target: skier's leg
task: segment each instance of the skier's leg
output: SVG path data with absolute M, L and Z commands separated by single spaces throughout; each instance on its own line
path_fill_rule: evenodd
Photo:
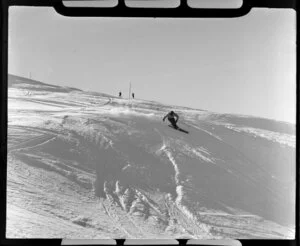
M 176 121 L 173 119 L 169 119 L 170 122 L 175 129 L 179 128 L 178 127 L 176 124 Z

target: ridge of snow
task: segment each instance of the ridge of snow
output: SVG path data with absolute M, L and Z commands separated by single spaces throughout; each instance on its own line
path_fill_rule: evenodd
M 8 204 L 7 237 L 23 237 L 32 238 L 41 233 L 42 237 L 115 238 L 197 238 L 205 239 L 237 238 L 293 238 L 295 230 L 294 214 L 295 192 L 295 137 L 292 126 L 263 119 L 216 114 L 206 111 L 167 105 L 138 99 L 128 100 L 95 93 L 49 86 L 45 84 L 21 87 L 19 83 L 32 83 L 19 77 L 17 86 L 11 82 L 8 91 L 8 165 L 7 200 Z M 185 134 L 169 127 L 162 122 L 162 118 L 171 108 L 180 113 L 179 125 L 191 133 Z M 21 223 L 18 223 L 18 216 L 21 212 Z M 62 231 L 55 224 L 64 226 Z

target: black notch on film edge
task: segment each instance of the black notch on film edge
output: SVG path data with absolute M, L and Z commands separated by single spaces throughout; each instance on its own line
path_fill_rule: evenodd
M 95 16 L 127 17 L 158 17 L 181 18 L 214 17 L 218 18 L 223 17 L 239 17 L 247 14 L 251 10 L 251 6 L 244 0 L 242 7 L 235 9 L 208 9 L 192 8 L 188 6 L 187 0 L 181 0 L 180 5 L 175 8 L 141 8 L 143 7 L 136 8 L 126 7 L 124 0 L 120 0 L 117 6 L 110 8 L 70 8 L 66 7 L 62 4 L 58 4 L 54 6 L 55 10 L 59 13 L 68 16 L 80 16 L 84 15 Z
M 125 6 L 125 0 L 118 0 L 118 4 L 113 7 L 68 7 L 63 4 L 63 0 L 9 0 L 9 6 L 46 6 L 53 7 L 60 14 L 65 16 L 76 17 L 84 16 L 95 17 L 145 17 L 188 18 L 225 18 L 240 17 L 249 13 L 252 7 L 267 8 L 287 8 L 296 9 L 296 0 L 243 0 L 243 5 L 239 8 L 217 9 L 211 9 L 193 8 L 188 6 L 187 0 L 181 0 L 179 6 L 175 8 L 133 8 Z

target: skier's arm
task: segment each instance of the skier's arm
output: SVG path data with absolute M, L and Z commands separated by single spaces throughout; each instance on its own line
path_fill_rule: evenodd
M 169 116 L 169 112 L 168 114 L 164 116 L 163 121 L 165 121 L 165 119 Z

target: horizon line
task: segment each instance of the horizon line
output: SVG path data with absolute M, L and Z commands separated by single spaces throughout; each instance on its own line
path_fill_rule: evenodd
M 238 113 L 222 112 L 217 112 L 204 109 L 193 108 L 191 107 L 179 105 L 164 103 L 154 100 L 150 100 L 146 99 L 136 98 L 138 100 L 142 100 L 150 102 L 154 102 L 163 105 L 171 107 L 178 107 L 185 108 L 193 110 L 205 111 L 210 113 L 224 115 L 231 115 L 245 117 L 259 118 L 261 119 L 270 120 L 283 123 L 291 124 L 296 126 L 297 120 L 297 116 L 296 118 L 296 122 L 292 122 L 280 120 L 278 119 L 263 117 L 261 116 Z M 83 90 L 76 87 L 64 86 L 49 83 L 48 81 L 47 83 L 36 79 L 30 78 L 24 76 L 7 73 L 8 76 L 13 76 L 38 82 L 40 83 L 53 85 L 66 88 L 75 89 L 84 92 L 91 92 L 95 93 L 104 94 L 107 96 L 113 97 L 115 98 L 119 98 L 118 96 L 114 96 L 108 93 L 104 92 L 95 91 L 87 90 Z M 125 100 L 130 100 L 130 98 L 120 98 Z

